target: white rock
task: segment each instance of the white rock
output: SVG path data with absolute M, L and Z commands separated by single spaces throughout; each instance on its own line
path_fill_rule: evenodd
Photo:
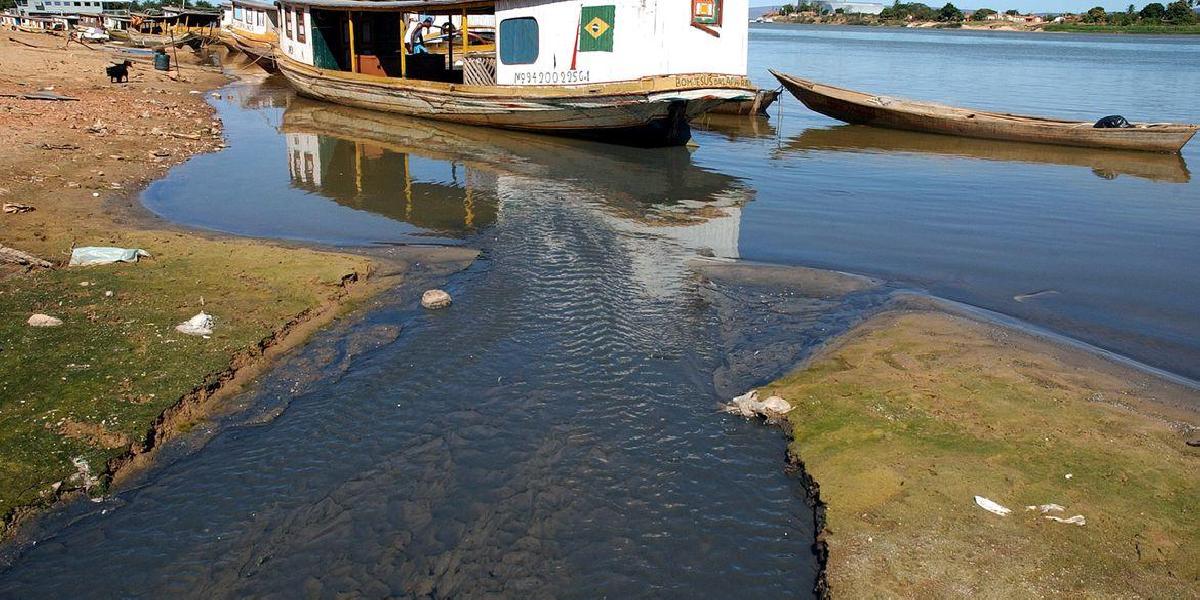
M 62 320 L 52 316 L 38 313 L 30 316 L 27 322 L 29 326 L 38 327 L 55 327 L 60 326 L 63 324 Z
M 752 417 L 757 414 L 757 410 L 762 404 L 758 399 L 757 390 L 752 390 L 740 396 L 733 398 L 730 403 L 725 406 L 725 411 L 734 414 L 739 414 L 744 417 Z
M 757 390 L 751 390 L 745 394 L 735 397 L 724 408 L 725 412 L 736 414 L 749 418 L 757 416 L 771 419 L 780 417 L 790 411 L 792 407 L 787 401 L 778 396 L 771 396 L 765 401 L 759 401 Z
M 176 330 L 180 332 L 188 335 L 207 336 L 212 334 L 215 321 L 212 316 L 204 312 L 200 312 L 187 321 L 183 322 L 176 326 Z
M 774 395 L 767 398 L 763 403 L 764 410 L 776 413 L 782 415 L 792 410 L 792 406 L 788 402 L 778 395 Z
M 449 307 L 452 302 L 451 296 L 445 291 L 438 289 L 432 289 L 424 292 L 421 299 L 421 304 L 424 308 L 431 309 L 439 309 Z

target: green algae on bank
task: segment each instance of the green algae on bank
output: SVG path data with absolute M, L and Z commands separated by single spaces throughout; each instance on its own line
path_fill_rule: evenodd
M 19 509 L 47 504 L 69 489 L 83 487 L 78 459 L 84 460 L 102 488 L 109 462 L 143 450 L 164 412 L 198 389 L 210 396 L 219 377 L 227 377 L 230 367 L 246 367 L 283 328 L 305 321 L 347 294 L 343 278 L 365 277 L 371 266 L 367 258 L 274 246 L 258 242 L 208 240 L 192 235 L 154 232 L 134 235 L 161 254 L 158 258 L 131 264 L 46 271 L 0 280 L 0 337 L 4 346 L 0 359 L 0 481 L 0 513 L 8 523 Z M 173 326 L 202 310 L 216 316 L 216 326 L 210 339 L 180 334 Z M 30 312 L 48 313 L 64 320 L 61 327 L 33 328 L 24 323 Z
M 1145 374 L 1022 333 L 937 312 L 887 312 L 858 327 L 812 363 L 759 391 L 780 394 L 794 405 L 787 424 L 793 437 L 788 454 L 817 484 L 825 512 L 826 574 L 832 595 L 850 597 L 914 597 L 978 595 L 986 597 L 1101 596 L 1185 597 L 1194 594 L 1200 582 L 1200 450 L 1184 444 L 1199 422 L 1194 411 L 1155 403 L 1174 393 L 1196 402 L 1197 393 L 1150 380 Z M 1085 515 L 1086 526 L 1061 524 L 1025 507 L 1054 503 L 1066 508 L 1059 516 Z M 1013 510 L 1005 517 L 986 512 L 973 503 L 978 494 Z

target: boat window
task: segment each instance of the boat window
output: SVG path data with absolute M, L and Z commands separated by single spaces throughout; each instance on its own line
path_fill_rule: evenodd
M 292 20 L 292 12 L 290 7 L 283 6 L 282 8 L 284 15 L 285 26 L 284 26 L 287 38 L 289 39 L 293 39 Z
M 499 55 L 502 63 L 507 65 L 522 64 L 530 64 L 536 62 L 539 54 L 539 28 L 536 19 L 529 17 L 516 18 L 501 21 L 499 29 Z
M 297 41 L 301 43 L 306 43 L 306 38 L 305 15 L 304 9 L 296 9 L 296 31 Z

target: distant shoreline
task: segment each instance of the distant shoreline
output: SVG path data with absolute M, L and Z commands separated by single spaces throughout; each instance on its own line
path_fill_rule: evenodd
M 1159 35 L 1200 35 L 1200 25 L 1173 26 L 1169 25 L 1132 25 L 1128 26 L 1096 25 L 1077 23 L 1049 23 L 1032 26 L 1025 26 L 1009 23 L 992 25 L 985 22 L 956 22 L 920 21 L 901 22 L 897 21 L 881 21 L 858 16 L 852 16 L 826 20 L 798 20 L 779 18 L 773 21 L 754 24 L 835 26 L 910 29 L 959 30 L 966 31 L 994 31 L 1024 33 L 1073 33 L 1096 34 Z

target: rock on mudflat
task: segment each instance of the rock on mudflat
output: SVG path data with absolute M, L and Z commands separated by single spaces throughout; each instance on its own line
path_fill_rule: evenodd
M 52 316 L 38 313 L 30 316 L 27 322 L 29 326 L 38 327 L 55 327 L 60 326 L 63 324 L 62 320 Z
M 421 304 L 424 308 L 431 309 L 442 309 L 450 306 L 452 302 L 451 294 L 439 289 L 432 289 L 424 292 L 421 299 Z

